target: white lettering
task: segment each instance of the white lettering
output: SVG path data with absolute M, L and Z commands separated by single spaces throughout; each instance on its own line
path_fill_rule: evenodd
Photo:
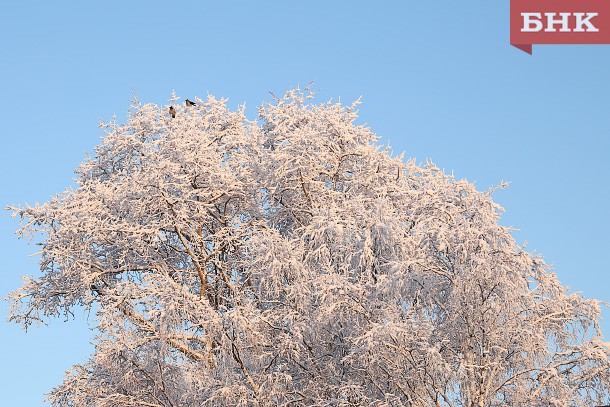
M 523 18 L 523 27 L 520 32 L 538 32 L 542 30 L 543 26 L 542 22 L 540 21 L 541 17 L 541 13 L 520 13 Z M 538 19 L 532 19 L 536 17 Z M 531 27 L 533 23 L 534 27 Z
M 569 24 L 568 19 L 571 13 L 559 13 L 561 17 L 560 19 L 555 19 L 556 13 L 553 12 L 549 13 L 544 13 L 546 17 L 547 26 L 546 27 L 545 32 L 556 32 L 555 25 L 557 24 L 561 24 L 560 32 L 570 32 Z
M 573 13 L 576 18 L 576 26 L 573 31 L 576 32 L 582 32 L 587 31 L 592 32 L 596 32 L 600 31 L 589 21 L 594 17 L 598 15 L 598 13 Z M 586 24 L 587 29 L 582 28 Z M 582 18 L 586 15 L 586 18 Z

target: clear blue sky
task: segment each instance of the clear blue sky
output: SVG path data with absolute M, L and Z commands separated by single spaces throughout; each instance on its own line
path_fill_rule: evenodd
M 164 104 L 174 89 L 183 98 L 212 94 L 229 98 L 233 107 L 245 101 L 252 119 L 257 105 L 269 98 L 269 91 L 280 93 L 293 86 L 314 81 L 321 101 L 332 97 L 348 102 L 362 95 L 361 118 L 395 150 L 423 162 L 429 157 L 439 166 L 477 184 L 482 190 L 505 179 L 512 182 L 510 187 L 494 196 L 507 210 L 502 222 L 520 229 L 515 238 L 529 241 L 528 248 L 544 255 L 564 283 L 587 296 L 609 301 L 610 217 L 607 213 L 610 195 L 610 45 L 534 46 L 533 57 L 509 46 L 508 1 L 348 1 L 281 1 L 173 2 L 139 1 L 75 2 L 5 2 L 0 13 L 0 110 L 2 114 L 0 160 L 1 206 L 36 201 L 43 202 L 72 183 L 73 171 L 103 134 L 97 127 L 99 118 L 124 117 L 134 91 L 142 101 Z M 41 406 L 44 393 L 60 382 L 66 369 L 84 359 L 92 350 L 86 316 L 77 314 L 74 321 L 57 320 L 24 334 L 15 324 L 0 323 L 0 396 L 2 405 Z M 37 258 L 27 256 L 36 250 L 13 236 L 18 223 L 4 212 L 0 217 L 1 298 L 20 285 L 20 276 L 37 274 Z M 604 333 L 610 338 L 610 313 L 605 311 Z

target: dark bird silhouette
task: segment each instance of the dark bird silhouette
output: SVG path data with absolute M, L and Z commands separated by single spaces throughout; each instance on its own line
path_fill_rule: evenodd
M 196 103 L 193 102 L 188 99 L 187 98 L 185 102 L 187 107 L 196 106 Z
M 176 111 L 174 107 L 172 106 L 170 106 L 169 109 L 169 113 L 171 114 L 172 118 L 175 118 L 176 116 Z

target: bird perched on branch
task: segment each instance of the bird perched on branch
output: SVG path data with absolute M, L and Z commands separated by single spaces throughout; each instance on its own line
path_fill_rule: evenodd
M 169 109 L 169 114 L 173 117 L 171 118 L 175 118 L 176 116 L 176 111 L 174 107 L 172 106 L 170 106 Z
M 187 107 L 196 106 L 196 103 L 193 102 L 188 99 L 187 98 L 185 102 Z

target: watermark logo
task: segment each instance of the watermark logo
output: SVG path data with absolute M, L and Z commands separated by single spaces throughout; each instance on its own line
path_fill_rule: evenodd
M 510 41 L 512 45 L 532 55 L 532 44 L 610 44 L 610 0 L 510 0 Z

